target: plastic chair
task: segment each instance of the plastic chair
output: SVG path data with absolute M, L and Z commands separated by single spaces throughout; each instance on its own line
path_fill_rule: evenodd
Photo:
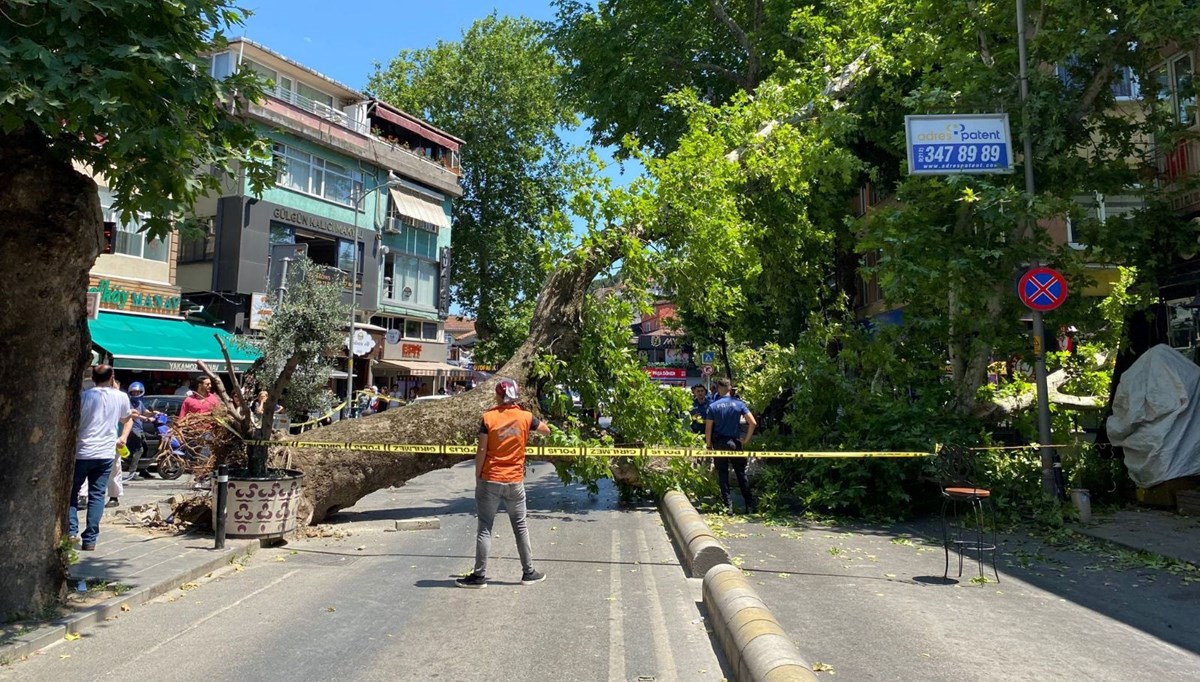
M 984 578 L 984 552 L 991 552 L 992 569 L 998 583 L 999 578 L 996 560 L 997 534 L 990 490 L 978 485 L 973 457 L 968 449 L 957 446 L 944 446 L 938 451 L 935 461 L 938 468 L 939 485 L 943 500 L 941 511 L 941 524 L 945 557 L 945 568 L 943 579 L 948 578 L 951 547 L 955 548 L 959 556 L 959 568 L 958 577 L 962 577 L 964 557 L 968 552 L 976 552 L 980 579 Z M 959 521 L 959 504 L 969 505 L 973 519 L 973 525 L 970 518 Z M 986 541 L 985 516 L 990 517 L 992 532 L 990 542 Z

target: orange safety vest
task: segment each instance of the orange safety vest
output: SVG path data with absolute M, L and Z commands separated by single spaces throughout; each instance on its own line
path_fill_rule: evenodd
M 482 473 L 483 480 L 504 483 L 514 483 L 523 481 L 526 446 L 534 418 L 531 412 L 525 410 L 514 404 L 494 407 L 483 414 L 483 423 L 487 430 L 487 447 Z

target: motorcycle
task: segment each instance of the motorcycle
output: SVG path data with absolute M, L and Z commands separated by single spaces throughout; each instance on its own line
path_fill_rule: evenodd
M 160 414 L 155 419 L 155 427 L 160 439 L 159 452 L 157 456 L 157 473 L 163 480 L 174 480 L 180 477 L 196 458 L 187 452 L 177 438 L 170 436 L 167 414 Z

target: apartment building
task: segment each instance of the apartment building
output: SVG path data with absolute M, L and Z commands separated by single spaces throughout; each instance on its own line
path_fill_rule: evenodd
M 277 167 L 276 184 L 256 195 L 243 175 L 222 178 L 222 191 L 197 203 L 194 214 L 207 226 L 206 233 L 180 244 L 178 280 L 184 300 L 234 333 L 256 333 L 269 313 L 268 296 L 281 284 L 284 261 L 302 252 L 344 286 L 343 299 L 354 308 L 356 342 L 352 369 L 347 347 L 339 351 L 336 393 L 344 395 L 348 379 L 360 390 L 376 382 L 376 373 L 392 382 L 400 377 L 421 377 L 430 392 L 458 369 L 448 364 L 442 322 L 448 312 L 452 201 L 461 196 L 459 162 L 460 140 L 248 39 L 240 38 L 209 58 L 211 74 L 220 79 L 239 69 L 252 69 L 269 84 L 263 101 L 246 105 L 241 112 L 271 141 Z

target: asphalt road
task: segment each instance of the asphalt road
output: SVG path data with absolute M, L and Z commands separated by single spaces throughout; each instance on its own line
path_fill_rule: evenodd
M 892 526 L 797 524 L 773 525 L 710 515 L 710 522 L 810 663 L 821 663 L 840 680 L 911 680 L 957 682 L 1007 680 L 1069 681 L 1200 680 L 1200 576 L 1193 572 L 1173 573 L 1140 563 L 1128 554 L 1099 548 L 1056 549 L 1028 536 L 1001 536 L 998 582 L 987 565 L 988 582 L 970 581 L 979 574 L 972 554 L 958 579 L 957 555 L 952 554 L 949 580 L 943 580 L 945 560 L 937 525 L 927 522 Z
M 457 589 L 453 578 L 472 569 L 474 538 L 471 464 L 417 478 L 402 488 L 378 492 L 340 515 L 335 529 L 350 536 L 305 541 L 274 549 L 260 549 L 243 567 L 231 568 L 120 615 L 77 640 L 61 642 L 24 661 L 0 668 L 0 680 L 401 680 L 610 680 L 719 680 L 725 677 L 699 610 L 699 582 L 685 578 L 655 509 L 618 509 L 611 488 L 592 498 L 579 488 L 562 486 L 547 463 L 535 466 L 529 482 L 531 533 L 538 567 L 549 575 L 545 582 L 524 587 L 507 516 L 498 517 L 487 589 Z M 388 532 L 395 520 L 434 515 L 442 521 L 438 530 Z

